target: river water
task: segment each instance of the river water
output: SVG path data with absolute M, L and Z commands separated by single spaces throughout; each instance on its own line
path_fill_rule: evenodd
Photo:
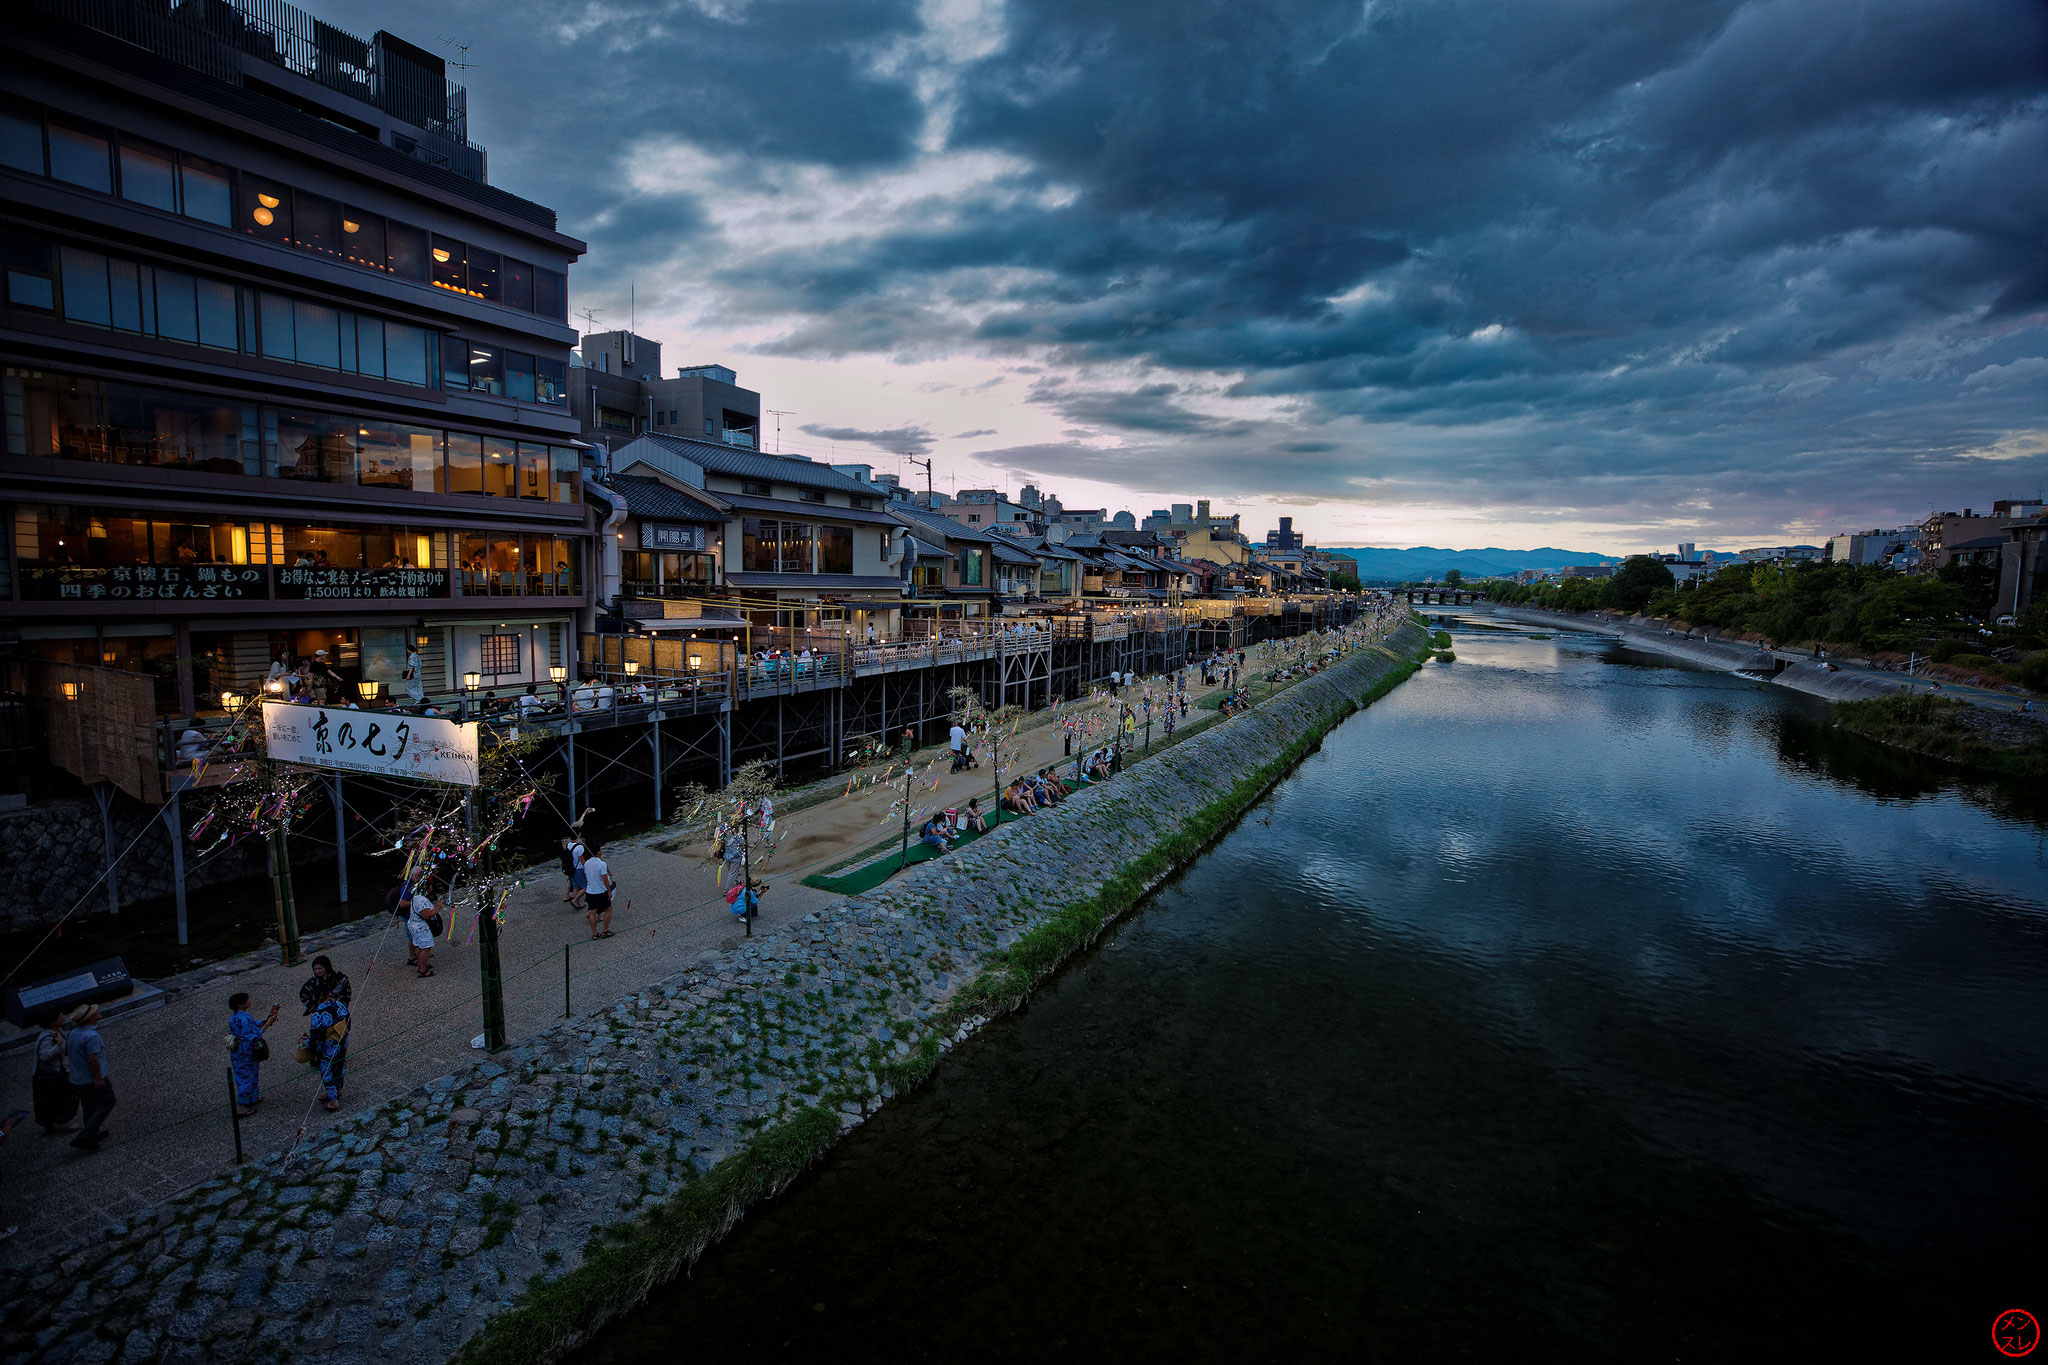
M 718 1359 L 1609 1361 L 1992 1360 L 1993 1316 L 2015 1305 L 2048 1317 L 2048 798 L 1974 783 L 1832 731 L 1811 698 L 1669 663 L 1593 636 L 1541 638 L 1459 629 L 1455 664 L 1435 664 L 1348 723 L 1232 832 L 1018 1015 L 986 1029 L 700 1264 L 584 1352 L 593 1363 Z

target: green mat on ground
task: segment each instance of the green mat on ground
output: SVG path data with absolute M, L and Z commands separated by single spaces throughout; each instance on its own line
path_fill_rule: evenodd
M 921 819 L 912 829 L 911 844 L 907 856 L 901 852 L 893 852 L 841 875 L 813 874 L 802 878 L 802 884 L 837 894 L 860 894 L 875 888 L 904 868 L 944 856 L 941 851 L 917 841 L 917 829 L 923 824 Z M 953 848 L 957 849 L 981 837 L 981 832 L 969 830 L 955 840 Z M 1005 823 L 1027 818 L 1014 812 L 1002 811 L 999 820 Z M 1073 785 L 1072 777 L 1063 777 L 1069 785 Z M 1088 779 L 1082 779 L 1080 786 L 1090 785 Z

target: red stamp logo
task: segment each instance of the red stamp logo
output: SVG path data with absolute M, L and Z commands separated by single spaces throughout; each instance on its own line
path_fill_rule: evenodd
M 2026 1357 L 2034 1351 L 2040 1340 L 2039 1322 L 2031 1312 L 2018 1308 L 2006 1310 L 1998 1315 L 1993 1324 L 1993 1338 L 1996 1349 L 2007 1357 Z

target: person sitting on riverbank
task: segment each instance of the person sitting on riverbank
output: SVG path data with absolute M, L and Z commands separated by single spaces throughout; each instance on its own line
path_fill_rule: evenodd
M 1056 799 L 1063 799 L 1071 794 L 1072 790 L 1070 786 L 1063 781 L 1053 767 L 1047 766 L 1040 769 L 1040 775 L 1048 784 Z
M 1004 807 L 1019 815 L 1028 815 L 1035 809 L 1028 794 L 1020 781 L 1013 781 L 1005 790 L 1002 798 Z
M 920 843 L 933 849 L 942 854 L 951 849 L 951 836 L 946 821 L 936 813 L 925 822 L 920 831 Z
M 972 830 L 978 833 L 986 833 L 987 825 L 977 797 L 970 799 L 967 807 L 959 816 L 959 826 L 962 832 Z
M 1106 750 L 1098 749 L 1089 757 L 1086 770 L 1088 777 L 1094 781 L 1105 781 L 1112 775 Z

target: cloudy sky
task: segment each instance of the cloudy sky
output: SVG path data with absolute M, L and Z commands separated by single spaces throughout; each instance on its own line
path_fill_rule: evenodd
M 572 274 L 572 309 L 624 326 L 630 303 L 669 364 L 723 361 L 781 410 L 783 448 L 910 472 L 901 453 L 932 456 L 940 488 L 1037 483 L 1075 505 L 1149 508 L 1210 496 L 1261 531 L 1285 511 L 1325 544 L 1552 545 L 1601 550 L 1799 540 L 2037 492 L 2048 482 L 2048 6 L 2037 0 L 1286 0 L 436 0 L 310 0 L 320 15 L 352 29 L 469 42 L 472 137 L 490 148 L 493 182 L 552 206 L 592 251 Z

